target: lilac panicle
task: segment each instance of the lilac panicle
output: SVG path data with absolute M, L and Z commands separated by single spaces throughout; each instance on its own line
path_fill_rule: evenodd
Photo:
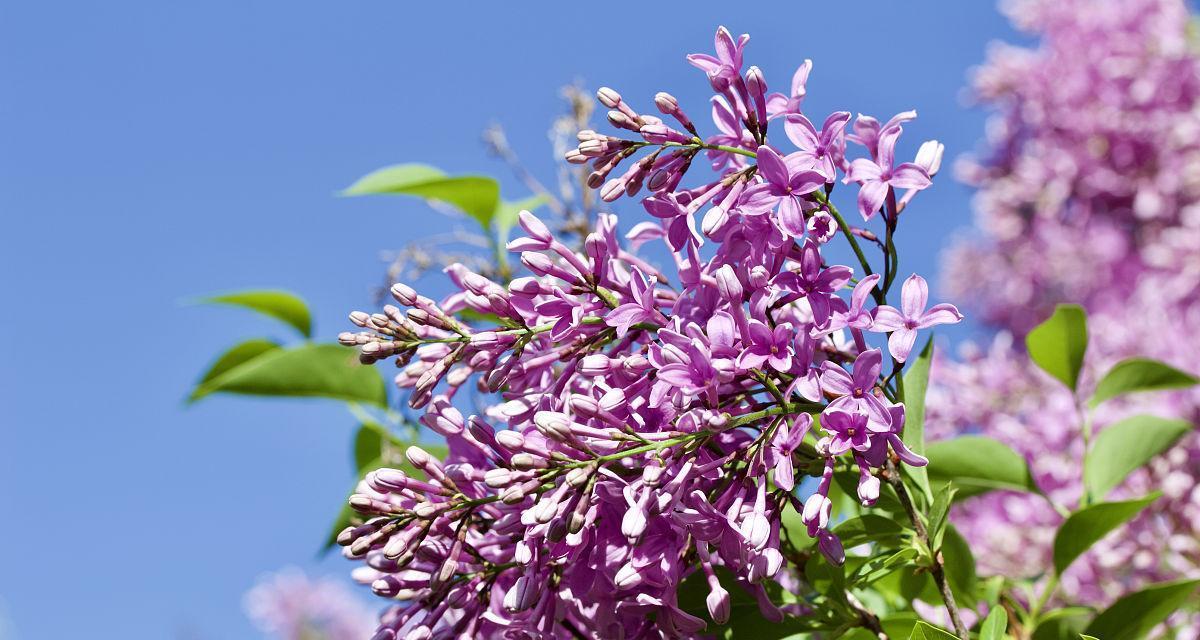
M 680 607 L 678 587 L 693 575 L 707 582 L 706 614 L 719 623 L 730 615 L 730 592 L 738 588 L 754 597 L 763 615 L 773 622 L 809 609 L 773 602 L 764 584 L 796 585 L 794 559 L 806 545 L 835 564 L 846 561 L 828 495 L 836 472 L 852 474 L 864 506 L 878 499 L 881 475 L 896 464 L 926 463 L 902 445 L 904 406 L 883 374 L 881 351 L 866 343 L 947 320 L 907 283 L 899 323 L 890 324 L 880 274 L 868 273 L 850 290 L 854 268 L 830 262 L 822 248 L 840 226 L 830 195 L 856 162 L 877 168 L 856 170 L 864 188 L 882 192 L 891 225 L 898 211 L 896 190 L 928 187 L 929 164 L 892 166 L 891 153 L 900 129 L 886 129 L 872 157 L 847 161 L 845 143 L 850 111 L 837 112 L 817 131 L 800 111 L 811 62 L 795 73 L 789 95 L 770 94 L 762 70 L 742 67 L 748 35 L 736 39 L 723 27 L 716 32 L 716 53 L 688 56 L 712 86 L 715 134 L 705 138 L 672 95 L 658 93 L 653 106 L 674 123 L 646 114 L 612 88 L 597 92 L 615 135 L 582 130 L 567 160 L 589 165 L 589 184 L 607 201 L 638 195 L 650 218 L 620 237 L 615 215 L 601 214 L 580 245 L 569 246 L 530 212 L 517 217 L 523 235 L 507 244 L 531 275 L 496 283 L 458 264 L 446 268 L 458 290 L 437 303 L 398 283 L 391 291 L 399 306 L 377 315 L 354 313 L 350 320 L 365 331 L 344 335 L 366 363 L 392 359 L 400 368 L 395 380 L 426 427 L 445 438 L 450 454 L 439 460 L 418 447 L 407 450 L 408 463 L 420 473 L 381 468 L 366 475 L 349 501 L 363 521 L 337 536 L 346 556 L 363 563 L 354 576 L 395 604 L 383 615 L 376 639 L 444 637 L 692 637 L 706 629 L 707 620 Z M 639 244 L 662 240 L 675 268 L 659 269 L 633 254 Z M 786 532 L 782 514 L 798 505 L 810 542 Z M 795 494 L 807 475 L 821 477 L 805 503 Z M 501 320 L 481 327 L 458 320 L 467 311 Z M 698 154 L 706 153 L 716 173 L 691 170 Z M 780 132 L 784 145 L 768 139 L 768 130 Z

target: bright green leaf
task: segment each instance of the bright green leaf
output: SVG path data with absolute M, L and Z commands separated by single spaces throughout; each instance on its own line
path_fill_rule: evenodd
M 955 439 L 933 442 L 928 445 L 926 452 L 930 462 L 927 468 L 931 479 L 942 483 L 952 481 L 961 489 L 970 491 L 972 495 L 990 490 L 1003 489 L 1038 492 L 1038 488 L 1024 458 L 1005 445 L 995 440 L 979 436 L 963 436 Z
M 1106 400 L 1128 393 L 1185 388 L 1200 383 L 1200 379 L 1192 375 L 1176 369 L 1162 362 L 1143 358 L 1129 358 L 1118 363 L 1104 375 L 1098 384 L 1089 404 L 1094 408 Z
M 948 513 L 954 497 L 957 491 L 952 482 L 947 482 L 939 491 L 933 500 L 933 504 L 929 512 L 928 523 L 928 534 L 932 545 L 935 549 L 940 547 L 947 522 Z
M 436 168 L 419 164 L 400 164 L 382 168 L 365 176 L 343 191 L 343 195 L 389 194 L 410 195 L 451 205 L 478 221 L 485 228 L 490 228 L 500 203 L 498 182 L 490 177 L 473 175 L 461 176 L 448 176 Z
M 1100 503 L 1082 509 L 1070 515 L 1058 529 L 1054 542 L 1054 562 L 1056 572 L 1061 575 L 1072 562 L 1108 533 L 1136 515 L 1161 495 L 1157 492 L 1139 499 L 1119 502 Z
M 1084 472 L 1084 483 L 1089 495 L 1096 499 L 1101 499 L 1124 480 L 1127 475 L 1167 449 L 1193 428 L 1189 421 L 1169 419 L 1148 415 L 1136 415 L 1117 422 L 1099 433 L 1085 459 Z
M 925 401 L 933 353 L 933 340 L 931 336 L 917 358 L 903 375 L 904 387 L 904 401 L 906 408 L 905 422 L 902 434 L 902 441 L 910 449 L 920 455 L 924 455 L 926 450 L 924 434 Z M 903 465 L 904 471 L 924 493 L 927 503 L 933 501 L 933 494 L 930 486 L 926 467 L 915 467 Z
M 1070 304 L 1059 304 L 1049 319 L 1032 329 L 1026 337 L 1026 344 L 1030 357 L 1038 366 L 1074 391 L 1076 387 L 1088 341 L 1086 313 L 1081 306 Z
M 306 337 L 311 337 L 311 317 L 306 303 L 296 295 L 283 290 L 249 290 L 204 298 L 199 301 L 203 303 L 232 305 L 246 308 L 282 321 L 292 326 Z
M 1001 607 L 992 607 L 990 613 L 981 625 L 979 636 L 979 640 L 1003 640 L 1007 629 L 1007 612 Z
M 1098 640 L 1098 638 L 1085 634 L 1080 634 L 1080 640 Z
M 1084 629 L 1092 617 L 1094 612 L 1088 608 L 1078 607 L 1068 607 L 1048 612 L 1039 619 L 1031 640 L 1075 640 Z
M 869 560 L 855 571 L 853 575 L 847 577 L 847 583 L 851 586 L 860 587 L 874 582 L 910 563 L 919 554 L 915 548 L 909 547 L 893 553 L 884 553 Z
M 298 347 L 270 351 L 231 369 L 197 387 L 192 399 L 199 399 L 209 394 L 218 392 L 272 396 L 307 397 L 324 397 L 353 402 L 365 402 L 386 407 L 386 392 L 383 380 L 374 368 L 359 363 L 354 350 L 335 344 L 306 344 Z
M 909 636 L 909 640 L 958 640 L 957 636 L 923 621 L 918 621 L 914 626 Z
M 266 339 L 251 339 L 238 344 L 228 350 L 218 358 L 197 383 L 197 387 L 190 396 L 189 401 L 200 399 L 197 395 L 201 386 L 232 369 L 245 363 L 252 359 L 270 351 L 280 348 L 278 344 Z
M 384 443 L 388 438 L 388 434 L 385 428 L 375 423 L 366 422 L 361 425 L 356 433 L 354 443 L 354 460 L 355 468 L 360 475 L 371 470 L 370 465 L 380 461 L 384 453 Z
M 1154 628 L 1191 599 L 1193 593 L 1200 584 L 1200 580 L 1182 580 L 1153 585 L 1142 590 L 1122 597 L 1101 613 L 1087 627 L 1084 633 L 1105 640 L 1135 640 L 1146 635 Z
M 966 540 L 957 531 L 953 525 L 947 525 L 944 532 L 944 537 L 940 549 L 944 562 L 944 570 L 952 591 L 959 604 L 973 607 L 977 599 L 976 592 L 977 577 L 975 560 L 970 547 Z

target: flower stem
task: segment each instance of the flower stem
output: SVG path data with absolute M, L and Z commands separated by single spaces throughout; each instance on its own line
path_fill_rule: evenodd
M 823 192 L 817 190 L 813 195 L 818 202 L 824 205 L 837 222 L 840 229 L 850 245 L 864 270 L 864 275 L 876 273 L 871 267 L 849 224 Z M 872 290 L 872 294 L 878 304 L 883 304 L 883 293 L 877 288 Z
M 964 640 L 969 638 L 968 631 L 962 620 L 953 594 L 946 579 L 944 561 L 939 550 L 932 547 L 928 531 L 918 515 L 905 485 L 898 470 L 890 459 L 886 467 L 885 479 L 893 486 L 920 540 L 930 551 L 932 563 L 931 572 L 942 596 L 957 636 Z

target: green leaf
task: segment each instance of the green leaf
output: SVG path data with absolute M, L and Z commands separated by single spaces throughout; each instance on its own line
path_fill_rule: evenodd
M 311 317 L 307 306 L 303 299 L 289 292 L 280 290 L 250 290 L 203 298 L 199 302 L 211 304 L 223 304 L 243 307 L 285 322 L 296 329 L 305 337 L 311 337 Z
M 931 625 L 923 621 L 918 621 L 914 626 L 909 636 L 909 640 L 959 640 L 955 635 L 939 628 Z
M 865 514 L 847 520 L 836 526 L 833 531 L 841 540 L 844 547 L 848 549 L 863 544 L 872 542 L 886 545 L 900 543 L 908 531 L 897 522 L 889 518 L 875 514 Z
M 853 575 L 847 577 L 847 581 L 850 586 L 861 587 L 874 582 L 898 570 L 915 559 L 918 554 L 917 549 L 909 547 L 893 553 L 884 553 L 869 560 L 855 571 Z
M 228 350 L 213 363 L 197 384 L 189 398 L 189 402 L 199 399 L 198 392 L 202 385 L 235 368 L 265 353 L 280 348 L 279 344 L 266 339 L 251 339 L 238 344 Z
M 1075 640 L 1084 629 L 1093 615 L 1093 611 L 1087 608 L 1079 607 L 1068 607 L 1048 612 L 1039 620 L 1032 636 L 1032 640 Z
M 906 415 L 901 441 L 910 449 L 919 455 L 924 455 L 926 451 L 924 433 L 925 401 L 933 353 L 933 338 L 931 335 L 919 356 L 910 366 L 908 371 L 903 374 Z M 927 503 L 933 501 L 933 494 L 930 486 L 926 467 L 914 467 L 903 464 L 903 470 L 924 493 Z
M 992 607 L 990 613 L 981 625 L 979 636 L 979 640 L 1003 640 L 1007 629 L 1007 612 L 1001 607 Z
M 1101 431 L 1095 438 L 1091 450 L 1087 453 L 1084 466 L 1084 484 L 1090 497 L 1101 499 L 1124 480 L 1127 475 L 1167 449 L 1193 428 L 1188 421 L 1163 418 L 1149 415 L 1137 415 L 1122 420 Z
M 459 176 L 448 176 L 436 168 L 420 164 L 400 164 L 382 168 L 363 177 L 343 191 L 343 195 L 394 194 L 414 196 L 451 205 L 478 221 L 485 228 L 490 228 L 499 205 L 499 183 L 490 177 L 473 175 Z
M 932 545 L 935 549 L 940 547 L 947 522 L 948 513 L 954 497 L 957 491 L 952 482 L 947 482 L 936 495 L 929 513 L 928 522 L 928 533 Z
M 1088 404 L 1093 408 L 1107 400 L 1128 393 L 1185 388 L 1199 384 L 1200 379 L 1192 375 L 1176 369 L 1162 362 L 1143 358 L 1129 358 L 1118 363 L 1103 376 Z
M 1070 515 L 1058 529 L 1054 542 L 1054 562 L 1056 572 L 1061 575 L 1072 562 L 1108 533 L 1136 515 L 1162 494 L 1156 492 L 1144 497 L 1130 501 L 1100 503 L 1082 509 Z
M 354 444 L 354 465 L 360 476 L 371 469 L 369 465 L 380 462 L 384 453 L 384 443 L 389 439 L 389 435 L 385 428 L 377 424 L 365 421 L 356 432 Z
M 543 194 L 539 194 L 516 201 L 502 201 L 496 211 L 494 218 L 494 224 L 499 242 L 503 245 L 508 241 L 510 229 L 518 223 L 518 215 L 523 209 L 532 212 L 549 202 L 549 198 Z
M 1153 585 L 1142 590 L 1122 597 L 1097 616 L 1085 629 L 1086 634 L 1107 640 L 1134 640 L 1144 636 L 1173 613 L 1190 600 L 1193 593 L 1200 584 L 1200 580 L 1182 580 Z
M 270 351 L 234 367 L 198 386 L 193 395 L 193 400 L 218 392 L 271 396 L 306 397 L 324 397 L 352 402 L 359 401 L 386 407 L 386 392 L 383 380 L 374 368 L 359 363 L 354 350 L 335 344 L 307 344 L 297 347 Z
M 1032 329 L 1026 337 L 1026 344 L 1030 357 L 1038 366 L 1074 391 L 1076 387 L 1088 341 L 1086 313 L 1081 306 L 1070 304 L 1059 304 L 1049 319 Z
M 1039 490 L 1024 458 L 1005 445 L 995 440 L 979 436 L 963 436 L 958 438 L 930 443 L 925 451 L 931 463 L 927 466 L 931 479 L 941 482 L 953 481 L 956 486 L 972 495 L 992 490 L 1002 489 L 1035 492 Z
M 715 566 L 714 571 L 720 583 L 730 593 L 730 619 L 725 625 L 717 625 L 707 612 L 706 598 L 710 591 L 704 571 L 694 571 L 677 589 L 677 606 L 684 611 L 705 621 L 707 625 L 706 634 L 724 638 L 760 638 L 776 640 L 814 629 L 814 619 L 788 616 L 782 623 L 770 623 L 762 614 L 755 598 L 751 596 L 733 573 L 723 566 Z M 770 583 L 768 587 L 768 593 L 774 602 L 779 603 L 780 595 L 777 583 Z
M 1080 640 L 1098 640 L 1098 638 L 1085 634 L 1080 634 Z
M 977 578 L 975 560 L 969 545 L 953 525 L 946 525 L 943 541 L 940 550 L 943 557 L 945 573 L 953 594 L 960 605 L 964 604 L 973 608 L 977 600 L 976 591 Z

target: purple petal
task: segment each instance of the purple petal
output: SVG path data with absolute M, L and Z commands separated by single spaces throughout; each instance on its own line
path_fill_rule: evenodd
M 902 300 L 901 308 L 906 318 L 919 319 L 925 311 L 928 300 L 928 286 L 923 277 L 913 273 L 904 283 L 902 290 Z
M 905 323 L 905 319 L 899 310 L 889 305 L 884 305 L 877 307 L 874 321 L 870 330 L 877 332 L 886 332 L 895 331 L 904 327 Z
M 789 180 L 789 173 L 783 158 L 777 152 L 766 145 L 758 146 L 757 153 L 758 173 L 767 181 L 779 187 L 787 187 Z
M 846 180 L 850 182 L 857 182 L 876 181 L 880 179 L 882 175 L 882 170 L 874 161 L 864 158 L 858 158 L 851 162 L 846 174 Z
M 882 355 L 880 349 L 870 349 L 859 354 L 854 363 L 853 368 L 854 373 L 853 378 L 855 385 L 861 388 L 866 389 L 873 387 L 876 379 L 880 372 L 882 364 Z
M 845 396 L 852 393 L 854 384 L 853 378 L 841 367 L 831 362 L 826 361 L 822 363 L 820 380 L 823 391 L 840 396 Z
M 800 114 L 788 114 L 785 119 L 784 128 L 786 134 L 789 139 L 797 148 L 810 151 L 816 149 L 819 144 L 818 134 L 813 124 L 804 116 Z
M 882 207 L 889 187 L 886 183 L 876 180 L 868 180 L 863 183 L 858 195 L 857 202 L 860 213 L 865 220 L 869 220 Z
M 925 169 L 913 163 L 904 163 L 893 169 L 889 182 L 893 187 L 903 189 L 925 189 L 933 183 Z
M 795 197 L 784 197 L 779 200 L 778 218 L 781 226 L 785 232 L 795 237 L 802 237 L 805 233 L 806 227 L 802 209 L 800 203 Z
M 891 125 L 882 130 L 879 136 L 877 152 L 877 161 L 878 165 L 886 170 L 892 168 L 894 163 L 894 147 L 902 131 L 902 127 L 898 125 Z
M 901 328 L 891 333 L 888 343 L 891 355 L 899 362 L 905 362 L 913 347 L 916 339 L 917 334 L 916 330 L 905 328 Z
M 918 323 L 918 328 L 927 328 L 935 325 L 946 324 L 955 324 L 961 321 L 963 317 L 954 305 L 946 303 L 941 303 L 929 309 L 921 318 Z

